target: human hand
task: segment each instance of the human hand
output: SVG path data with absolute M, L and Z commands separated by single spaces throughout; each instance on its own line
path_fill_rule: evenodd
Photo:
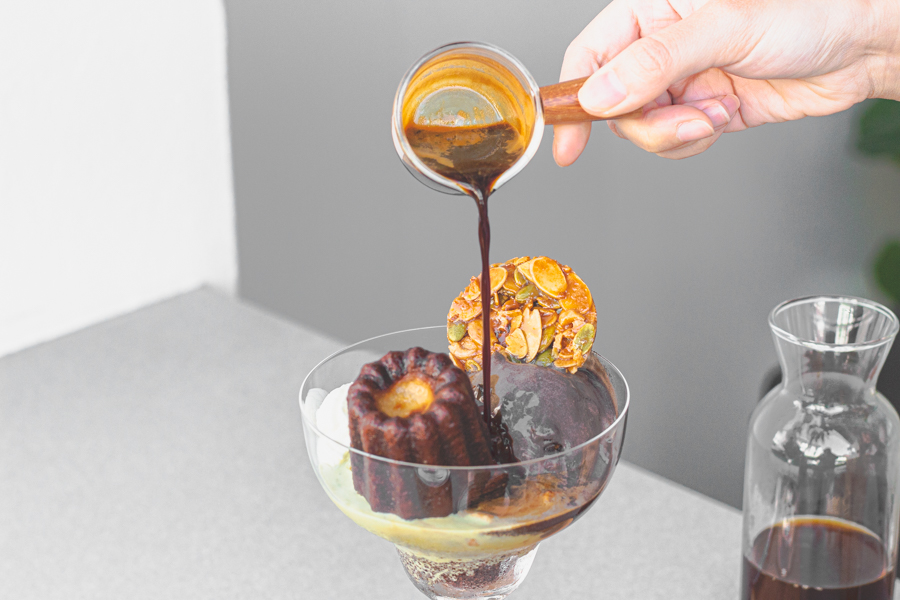
M 869 97 L 900 99 L 900 0 L 821 0 L 812 3 L 804 0 L 614 0 L 569 44 L 561 70 L 561 81 L 591 76 L 579 92 L 579 100 L 586 112 L 609 119 L 643 107 L 643 116 L 624 116 L 607 121 L 613 133 L 665 158 L 684 158 L 703 152 L 725 132 L 734 132 L 759 125 L 837 113 Z M 591 123 L 555 125 L 553 151 L 556 162 L 563 167 L 572 164 L 585 148 L 591 131 Z

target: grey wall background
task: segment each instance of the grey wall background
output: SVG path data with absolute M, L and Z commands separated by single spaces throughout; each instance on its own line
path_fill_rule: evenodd
M 746 426 L 764 374 L 777 361 L 766 323 L 767 313 L 781 300 L 817 292 L 878 296 L 868 279 L 870 259 L 885 236 L 900 234 L 900 168 L 859 158 L 852 150 L 853 112 L 726 135 L 707 154 L 675 163 L 644 153 L 598 125 L 588 150 L 573 168 L 559 169 L 551 160 L 549 128 L 541 149 L 528 167 L 492 198 L 492 260 L 545 253 L 573 267 L 593 289 L 598 311 L 597 349 L 620 367 L 632 385 L 633 399 L 625 458 L 731 505 L 740 507 Z M 475 206 L 470 200 L 431 192 L 408 175 L 395 155 L 388 130 L 394 91 L 407 67 L 425 52 L 446 42 L 469 39 L 493 42 L 518 56 L 542 85 L 556 82 L 565 47 L 606 3 L 581 0 L 563 3 L 511 0 L 336 2 L 227 0 L 229 72 L 241 296 L 348 342 L 401 328 L 442 323 L 452 300 L 479 269 Z

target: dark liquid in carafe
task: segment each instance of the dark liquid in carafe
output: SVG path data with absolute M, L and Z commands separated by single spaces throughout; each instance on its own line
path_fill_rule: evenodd
M 466 191 L 476 202 L 479 214 L 479 241 L 482 263 L 481 279 L 482 321 L 485 342 L 482 349 L 483 389 L 490 390 L 490 271 L 489 251 L 490 243 L 490 226 L 488 214 L 487 201 L 495 182 L 506 171 L 524 154 L 526 144 L 525 135 L 508 123 L 500 122 L 488 125 L 458 127 L 410 124 L 405 127 L 405 135 L 415 154 L 431 169 L 449 179 L 470 185 L 475 191 Z M 490 401 L 486 400 L 484 404 L 484 420 L 491 430 Z M 491 394 L 485 394 L 485 398 L 489 399 Z
M 893 594 L 894 572 L 889 568 L 884 543 L 872 534 L 845 522 L 831 519 L 805 517 L 792 519 L 763 531 L 755 540 L 743 563 L 742 598 L 748 600 L 890 600 Z

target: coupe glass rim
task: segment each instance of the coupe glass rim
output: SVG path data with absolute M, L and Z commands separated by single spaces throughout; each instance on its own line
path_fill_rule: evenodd
M 600 433 L 586 441 L 563 452 L 519 462 L 490 465 L 466 466 L 432 465 L 395 460 L 376 455 L 354 448 L 334 439 L 320 431 L 304 414 L 303 393 L 309 379 L 316 370 L 336 356 L 361 345 L 389 336 L 431 330 L 443 330 L 446 326 L 425 326 L 381 334 L 344 347 L 332 353 L 315 365 L 305 377 L 301 385 L 299 402 L 302 423 L 318 436 L 324 438 L 354 454 L 390 464 L 417 468 L 434 469 L 445 469 L 459 471 L 501 470 L 516 467 L 538 464 L 542 462 L 559 460 L 598 441 L 617 429 L 626 418 L 630 404 L 630 386 L 620 370 L 610 361 L 601 355 L 592 351 L 596 356 L 604 360 L 604 368 L 611 367 L 622 382 L 625 389 L 625 399 L 623 407 L 612 423 Z
M 785 301 L 776 306 L 770 313 L 768 321 L 773 334 L 782 339 L 801 346 L 818 351 L 841 352 L 857 352 L 874 348 L 890 343 L 896 336 L 900 327 L 900 322 L 895 314 L 888 308 L 876 302 L 860 297 L 837 295 L 813 295 Z M 882 315 L 889 320 L 890 326 L 883 336 L 876 339 L 857 342 L 836 344 L 806 339 L 788 331 L 776 323 L 776 318 L 787 310 L 810 303 L 823 302 L 859 306 Z

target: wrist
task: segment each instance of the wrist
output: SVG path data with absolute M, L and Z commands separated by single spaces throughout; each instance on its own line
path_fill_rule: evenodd
M 900 0 L 871 0 L 866 2 L 871 24 L 869 30 L 871 34 L 866 50 L 866 68 L 869 79 L 869 97 L 891 99 L 900 101 Z

